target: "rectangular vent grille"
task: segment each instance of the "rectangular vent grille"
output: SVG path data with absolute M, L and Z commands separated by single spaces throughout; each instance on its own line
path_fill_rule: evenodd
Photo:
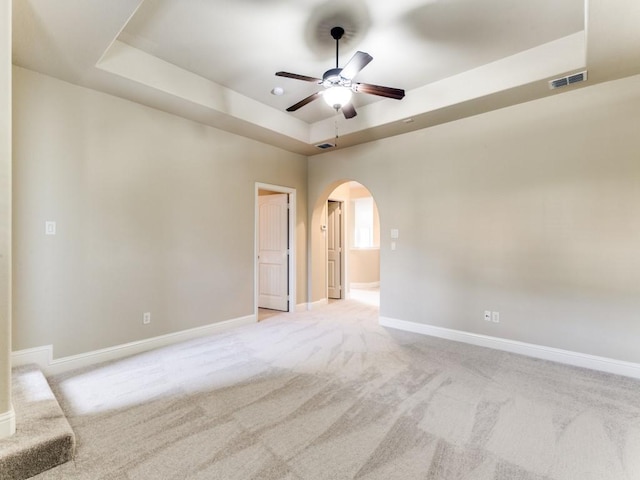
M 328 143 L 323 143 L 315 145 L 317 147 L 321 149 L 327 149 L 335 147 L 335 144 L 330 143 L 326 142 Z
M 556 89 L 587 80 L 587 71 L 576 73 L 571 75 L 553 80 L 549 82 L 550 89 Z

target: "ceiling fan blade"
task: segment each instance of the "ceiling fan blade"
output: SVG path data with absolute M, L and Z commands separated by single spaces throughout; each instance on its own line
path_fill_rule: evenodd
M 295 104 L 286 109 L 286 111 L 291 112 L 295 111 L 313 101 L 321 96 L 321 92 L 317 92 L 307 97 Z
M 322 81 L 321 79 L 313 77 L 286 72 L 281 71 L 274 74 L 277 76 L 285 77 L 304 81 L 316 83 L 321 83 Z
M 357 113 L 352 103 L 345 104 L 347 105 L 342 106 L 342 111 L 345 118 L 348 119 L 355 117 Z
M 354 83 L 352 88 L 355 92 L 375 95 L 390 98 L 401 100 L 405 95 L 405 91 L 401 89 L 394 88 L 362 83 Z
M 358 73 L 374 58 L 367 53 L 358 51 L 357 51 L 345 66 L 340 74 L 340 76 L 346 79 L 353 79 L 357 73 Z

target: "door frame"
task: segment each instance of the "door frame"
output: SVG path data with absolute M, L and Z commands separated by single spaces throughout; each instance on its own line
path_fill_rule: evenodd
M 259 191 L 264 190 L 279 193 L 289 194 L 288 225 L 288 240 L 289 248 L 288 263 L 287 267 L 288 271 L 288 289 L 289 295 L 288 308 L 288 312 L 294 312 L 296 309 L 296 236 L 296 189 L 282 186 L 258 182 L 256 182 L 254 194 L 254 314 L 257 321 L 258 315 L 258 308 L 259 276 L 258 257 L 259 215 Z

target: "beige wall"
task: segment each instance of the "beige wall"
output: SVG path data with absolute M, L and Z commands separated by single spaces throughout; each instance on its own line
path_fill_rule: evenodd
M 349 227 L 349 280 L 351 284 L 364 284 L 370 286 L 380 282 L 380 230 L 379 213 L 374 198 L 373 205 L 373 243 L 375 248 L 369 248 L 365 249 L 353 248 L 355 235 L 354 228 L 354 222 L 350 220 Z M 361 198 L 367 198 L 371 197 L 371 193 L 363 186 L 356 184 L 350 188 L 350 200 Z M 355 210 L 353 202 L 351 201 L 348 210 L 352 219 L 355 215 Z
M 351 288 L 356 284 L 363 286 L 372 287 L 380 281 L 380 250 L 376 248 L 368 249 L 349 249 L 349 279 Z
M 335 183 L 350 178 L 364 184 L 372 193 L 380 210 L 381 234 L 381 316 L 433 325 L 636 362 L 640 362 L 640 247 L 640 76 L 590 87 L 396 137 L 309 158 L 309 199 L 311 219 L 318 202 Z M 500 311 L 499 325 L 483 321 L 483 310 Z M 390 251 L 389 229 L 398 227 L 397 251 Z M 310 271 L 311 289 L 316 281 L 316 271 Z M 314 252 L 316 240 L 312 234 L 310 251 Z
M 374 197 L 373 202 L 374 217 L 373 222 L 373 242 L 375 247 L 379 247 L 380 243 L 380 227 L 379 212 Z M 350 198 L 353 199 L 369 197 L 372 197 L 371 192 L 363 186 L 357 186 L 357 182 L 350 190 Z
M 381 215 L 381 315 L 401 319 L 639 362 L 640 312 L 640 138 L 640 76 L 567 93 L 397 137 L 311 157 L 308 162 L 309 214 L 316 222 L 331 191 L 343 181 L 355 179 L 372 191 Z M 307 163 L 299 156 L 119 99 L 18 68 L 14 71 L 14 349 L 53 344 L 55 357 L 77 353 L 251 314 L 253 305 L 253 242 L 255 181 L 298 189 L 298 303 L 307 300 L 307 277 L 311 302 L 324 296 L 316 246 L 323 240 L 318 222 L 306 227 Z M 501 324 L 483 322 L 483 310 L 501 311 Z M 44 236 L 45 220 L 58 222 L 57 236 Z M 389 249 L 389 229 L 399 228 L 396 252 Z M 306 272 L 306 232 L 309 236 L 311 271 Z M 144 311 L 152 311 L 152 324 L 143 327 L 141 318 Z
M 378 212 L 378 207 L 374 198 L 373 203 L 373 243 L 376 248 L 352 248 L 354 240 L 353 222 L 350 222 L 349 257 L 349 271 L 350 275 L 349 280 L 352 284 L 365 284 L 372 285 L 380 282 L 380 215 Z M 351 200 L 371 197 L 371 192 L 361 185 L 355 185 L 351 187 L 350 196 Z M 349 211 L 354 215 L 354 206 L 351 201 Z
M 14 350 L 53 344 L 56 358 L 249 315 L 253 313 L 255 182 L 297 188 L 297 302 L 306 302 L 307 163 L 304 157 L 101 93 L 75 86 L 17 67 L 14 74 L 14 247 Z M 57 221 L 57 236 L 44 236 L 44 221 Z M 142 325 L 142 312 L 152 312 L 151 325 Z

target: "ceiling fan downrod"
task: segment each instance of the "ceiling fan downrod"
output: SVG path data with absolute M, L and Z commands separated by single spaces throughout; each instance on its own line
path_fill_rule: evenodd
M 340 68 L 339 67 L 339 40 L 341 39 L 345 32 L 343 28 L 338 26 L 332 28 L 330 32 L 332 37 L 336 40 L 336 69 Z

